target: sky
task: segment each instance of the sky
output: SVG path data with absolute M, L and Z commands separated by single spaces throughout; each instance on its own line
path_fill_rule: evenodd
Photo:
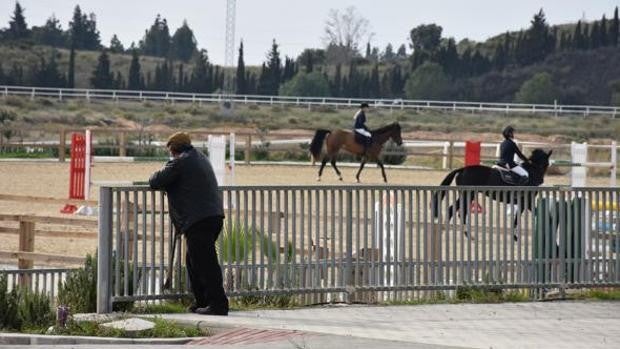
M 325 23 L 330 9 L 343 10 L 350 6 L 355 6 L 360 14 L 370 22 L 371 30 L 374 35 L 370 43 L 383 49 L 390 42 L 395 48 L 408 41 L 408 32 L 419 24 L 435 23 L 443 27 L 444 37 L 453 37 L 458 41 L 465 38 L 481 41 L 509 30 L 526 29 L 534 13 L 543 8 L 550 24 L 573 22 L 583 18 L 589 20 L 598 19 L 604 14 L 612 18 L 614 8 L 620 5 L 620 0 L 555 0 L 543 1 L 521 0 L 436 0 L 430 1 L 408 0 L 358 0 L 354 1 L 324 0 L 299 1 L 287 0 L 237 0 L 236 35 L 236 48 L 242 38 L 244 42 L 246 64 L 259 66 L 264 60 L 274 38 L 280 46 L 282 55 L 295 57 L 305 48 L 319 48 L 324 46 L 323 40 Z M 137 44 L 158 13 L 167 19 L 172 34 L 185 19 L 194 31 L 199 47 L 207 49 L 211 61 L 221 65 L 224 61 L 226 0 L 19 0 L 24 9 L 28 26 L 41 25 L 54 13 L 66 30 L 75 5 L 79 4 L 83 12 L 94 12 L 97 16 L 97 23 L 103 44 L 108 45 L 113 34 L 117 35 L 126 47 L 133 41 Z M 15 5 L 14 0 L 0 0 L 0 27 L 6 27 Z

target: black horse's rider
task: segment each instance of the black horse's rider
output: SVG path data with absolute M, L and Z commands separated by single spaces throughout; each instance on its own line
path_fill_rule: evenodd
M 369 109 L 369 105 L 366 103 L 361 103 L 360 108 L 354 117 L 354 130 L 356 141 L 364 146 L 364 154 L 370 146 L 372 142 L 372 135 L 370 131 L 366 125 L 366 113 Z
M 508 168 L 511 171 L 522 177 L 526 178 L 530 177 L 528 173 L 523 167 L 516 163 L 514 159 L 516 154 L 519 158 L 525 162 L 529 161 L 523 154 L 518 147 L 514 141 L 514 135 L 515 129 L 511 126 L 507 126 L 502 133 L 504 139 L 500 146 L 500 158 L 497 165 Z

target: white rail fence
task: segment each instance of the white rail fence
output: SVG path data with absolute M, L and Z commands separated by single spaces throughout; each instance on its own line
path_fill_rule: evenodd
M 494 103 L 488 102 L 441 101 L 393 99 L 314 97 L 277 96 L 257 95 L 233 95 L 151 91 L 55 88 L 15 86 L 0 86 L 0 93 L 3 97 L 12 96 L 27 96 L 31 98 L 54 98 L 60 100 L 72 98 L 82 98 L 88 100 L 139 101 L 163 101 L 173 103 L 219 103 L 227 100 L 237 104 L 270 105 L 288 105 L 310 107 L 315 106 L 354 107 L 363 102 L 369 102 L 373 107 L 392 110 L 432 110 L 455 111 L 545 114 L 557 116 L 564 115 L 599 116 L 607 116 L 615 118 L 619 111 L 620 107 L 606 106 L 576 105 L 544 104 Z

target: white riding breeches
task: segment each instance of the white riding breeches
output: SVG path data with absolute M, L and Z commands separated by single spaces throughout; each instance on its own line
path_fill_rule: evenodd
M 371 138 L 372 136 L 370 132 L 364 129 L 360 128 L 356 129 L 355 128 L 355 133 L 356 132 L 366 137 Z
M 518 165 L 512 168 L 511 167 L 511 171 L 517 174 L 522 177 L 529 177 L 529 175 L 527 171 L 522 167 Z

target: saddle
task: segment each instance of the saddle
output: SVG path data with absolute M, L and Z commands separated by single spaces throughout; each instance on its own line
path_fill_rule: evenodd
M 517 174 L 502 166 L 498 165 L 493 165 L 492 168 L 498 171 L 500 175 L 502 181 L 508 185 L 513 186 L 523 186 L 528 184 L 528 178 Z
M 354 132 L 354 137 L 356 142 L 361 145 L 367 147 L 369 147 L 370 146 L 372 142 L 372 138 L 371 137 L 367 137 L 357 132 Z

